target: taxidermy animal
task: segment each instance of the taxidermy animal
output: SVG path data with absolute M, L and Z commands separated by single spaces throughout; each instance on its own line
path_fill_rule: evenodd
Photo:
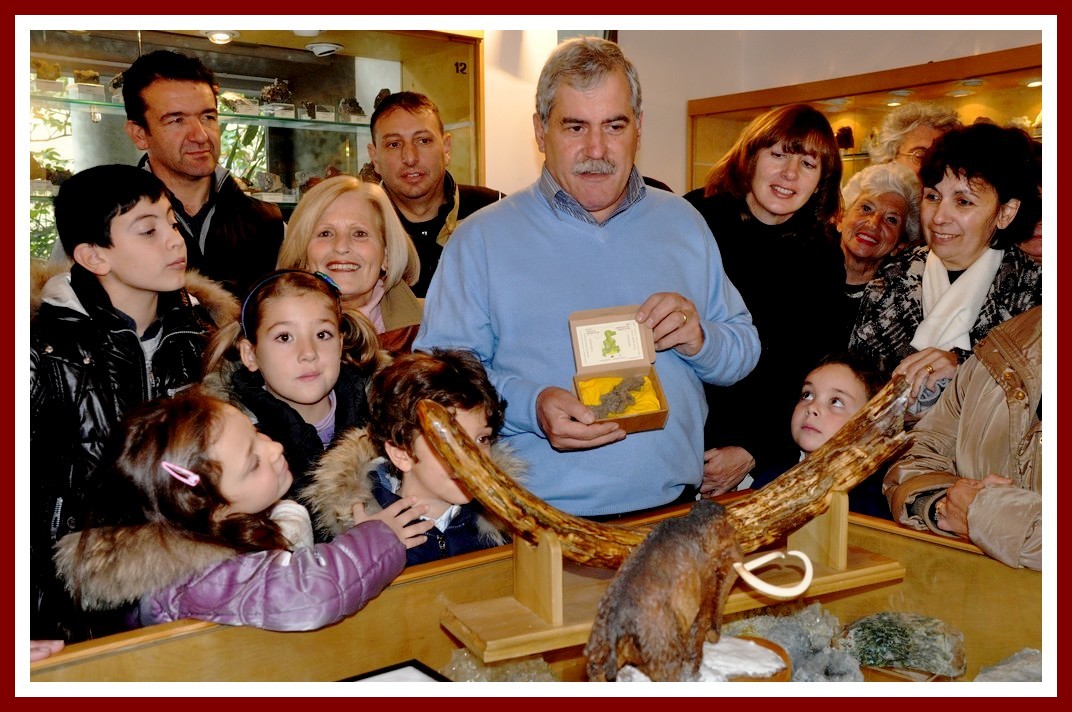
M 699 500 L 685 516 L 662 520 L 626 560 L 604 594 L 585 650 L 588 678 L 593 681 L 613 680 L 621 667 L 631 664 L 654 681 L 681 681 L 695 678 L 702 660 L 703 645 L 710 630 L 714 643 L 719 637 L 721 613 L 726 598 L 737 576 L 734 564 L 741 562 L 743 556 L 723 507 L 710 500 Z

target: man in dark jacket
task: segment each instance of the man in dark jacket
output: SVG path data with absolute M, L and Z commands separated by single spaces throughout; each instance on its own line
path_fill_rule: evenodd
M 218 90 L 213 73 L 200 60 L 167 50 L 159 50 L 140 56 L 123 74 L 123 92 L 127 116 L 126 131 L 137 148 L 146 152 L 139 165 L 153 172 L 171 191 L 173 208 L 187 246 L 189 267 L 220 283 L 241 299 L 254 282 L 274 269 L 284 230 L 281 212 L 275 205 L 248 197 L 225 168 L 219 165 L 220 131 L 217 103 Z
M 419 279 L 411 288 L 417 297 L 424 297 L 443 248 L 459 222 L 477 210 L 504 197 L 500 191 L 479 186 L 459 185 L 447 170 L 451 157 L 451 134 L 445 131 L 438 107 L 425 95 L 414 92 L 400 92 L 388 95 L 376 106 L 370 121 L 372 141 L 368 146 L 368 153 L 387 193 L 395 206 L 402 223 L 415 245 L 420 259 L 421 269 Z
M 92 617 L 78 610 L 55 576 L 51 547 L 64 535 L 83 527 L 85 497 L 96 480 L 96 469 L 109 434 L 130 407 L 149 399 L 170 394 L 200 380 L 201 355 L 214 323 L 237 316 L 237 301 L 217 285 L 200 278 L 197 298 L 187 290 L 186 246 L 177 229 L 164 185 L 150 173 L 127 165 L 102 165 L 77 173 L 64 183 L 54 202 L 57 230 L 65 252 L 74 263 L 67 271 L 52 274 L 36 271 L 32 296 L 30 397 L 31 571 L 32 583 L 31 638 L 75 641 L 112 631 L 115 619 Z

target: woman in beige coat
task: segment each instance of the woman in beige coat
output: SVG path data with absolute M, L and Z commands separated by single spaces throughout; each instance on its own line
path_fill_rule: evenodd
M 889 470 L 882 485 L 895 519 L 913 528 L 966 537 L 990 556 L 1010 566 L 1040 570 L 1042 549 L 1041 514 L 1041 415 L 1042 307 L 1038 306 L 1000 324 L 974 346 L 972 357 L 965 361 L 936 405 L 923 417 L 911 434 L 912 446 Z

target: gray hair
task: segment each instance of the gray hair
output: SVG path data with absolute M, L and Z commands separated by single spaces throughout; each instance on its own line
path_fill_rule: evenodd
M 596 37 L 584 36 L 570 39 L 561 43 L 554 49 L 543 67 L 537 84 L 536 101 L 536 110 L 543 126 L 547 127 L 555 95 L 560 84 L 565 83 L 577 90 L 584 91 L 600 84 L 609 74 L 619 70 L 625 74 L 630 87 L 632 109 L 636 118 L 640 115 L 642 107 L 640 82 L 636 68 L 625 56 L 616 43 Z
M 961 123 L 955 110 L 945 105 L 925 102 L 910 102 L 897 107 L 887 115 L 869 152 L 873 163 L 885 163 L 895 160 L 898 150 L 906 135 L 921 125 L 930 127 L 943 132 L 959 127 Z
M 920 210 L 922 189 L 919 180 L 911 170 L 900 164 L 891 162 L 870 166 L 854 174 L 842 190 L 844 209 L 847 213 L 860 198 L 866 195 L 876 197 L 886 193 L 894 193 L 904 198 L 907 207 L 904 219 L 902 241 L 910 245 L 917 243 L 920 237 Z

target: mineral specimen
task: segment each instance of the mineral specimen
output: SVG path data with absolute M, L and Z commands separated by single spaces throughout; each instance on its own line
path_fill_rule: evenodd
M 963 634 L 952 628 L 940 619 L 918 614 L 887 611 L 863 617 L 846 626 L 839 638 L 834 641 L 835 648 L 851 653 L 865 666 L 901 668 L 923 671 L 955 678 L 965 674 L 965 654 Z
M 1026 648 L 991 666 L 982 668 L 974 679 L 978 682 L 1025 682 L 1042 681 L 1042 666 L 1041 651 L 1030 648 Z
M 277 80 L 271 84 L 264 86 L 261 90 L 260 94 L 262 102 L 266 104 L 279 103 L 289 103 L 293 95 L 286 80 Z
M 640 376 L 633 376 L 624 379 L 610 391 L 600 397 L 600 403 L 591 408 L 597 419 L 603 419 L 622 412 L 627 408 L 635 403 L 634 392 L 638 391 L 644 386 L 644 379 Z
M 100 72 L 93 70 L 83 70 L 75 69 L 73 72 L 75 83 L 88 84 L 100 84 Z
M 32 58 L 30 63 L 31 67 L 35 74 L 37 79 L 44 80 L 59 80 L 61 71 L 59 64 L 36 58 Z

